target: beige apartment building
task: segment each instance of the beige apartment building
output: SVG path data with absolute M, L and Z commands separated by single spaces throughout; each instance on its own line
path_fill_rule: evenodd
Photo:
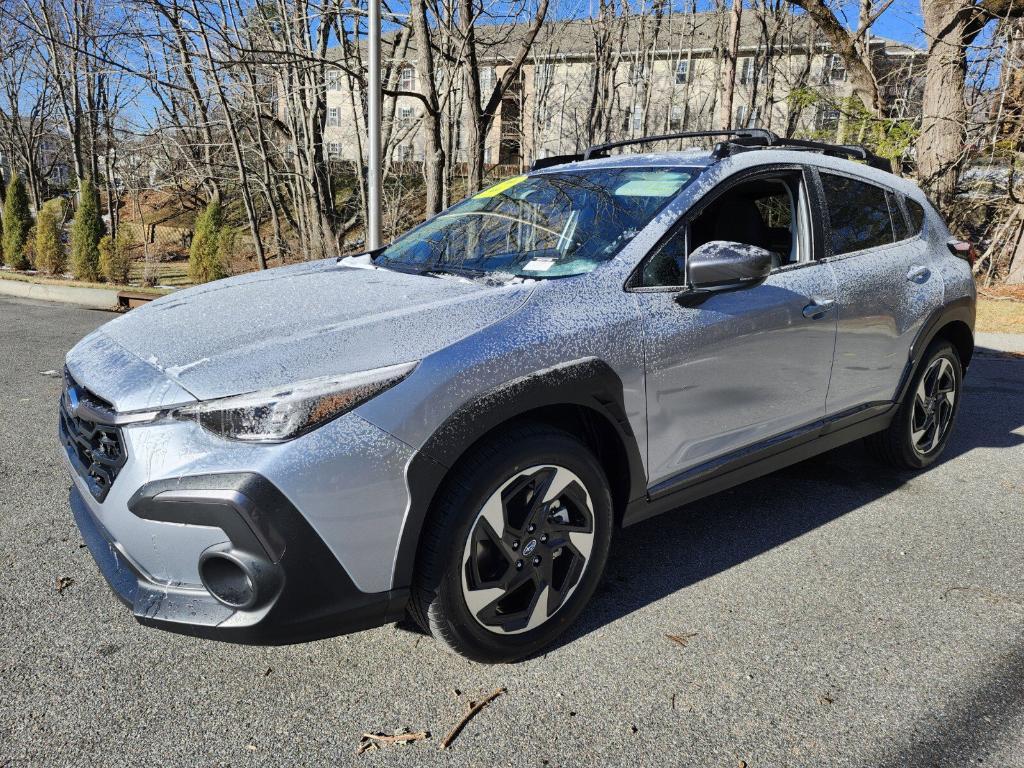
M 728 16 L 720 13 L 620 17 L 609 21 L 579 20 L 547 22 L 542 28 L 520 72 L 502 98 L 483 150 L 487 165 L 526 167 L 536 159 L 580 151 L 590 144 L 654 134 L 721 127 L 719 117 Z M 765 127 L 782 134 L 835 138 L 844 119 L 842 105 L 851 92 L 845 67 L 805 15 L 762 18 L 748 9 L 742 17 L 733 102 L 732 127 Z M 913 120 L 919 110 L 923 50 L 875 36 L 867 42 L 889 116 Z M 354 160 L 366 151 L 359 102 L 340 70 L 327 76 L 327 125 L 324 137 L 330 159 Z M 390 162 L 415 162 L 423 159 L 423 143 L 419 128 L 424 106 L 416 97 L 385 98 L 383 131 Z M 477 27 L 481 91 L 488 94 L 519 51 L 526 25 Z M 439 96 L 446 100 L 448 154 L 458 162 L 466 160 L 460 124 L 466 106 L 461 93 L 461 72 L 440 70 L 440 79 L 451 77 L 452 88 L 439 87 Z M 395 90 L 422 93 L 415 66 L 415 50 L 411 46 L 393 63 Z

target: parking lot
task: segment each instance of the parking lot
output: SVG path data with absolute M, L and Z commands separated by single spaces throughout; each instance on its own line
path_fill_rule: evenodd
M 59 305 L 0 298 L 0 765 L 392 765 L 923 766 L 1024 765 L 1024 358 L 980 350 L 969 373 L 958 426 L 942 462 L 923 474 L 897 473 L 874 463 L 855 444 L 619 533 L 603 587 L 577 627 L 545 655 L 517 665 L 487 667 L 464 661 L 410 628 L 393 626 L 315 643 L 275 648 L 231 646 L 144 629 L 110 593 L 72 523 L 54 429 L 60 370 L 66 349 L 111 315 Z M 361 733 L 404 729 L 430 732 L 432 738 L 355 755 Z M 507 690 L 473 718 L 447 751 L 438 746 L 471 701 L 500 688 Z

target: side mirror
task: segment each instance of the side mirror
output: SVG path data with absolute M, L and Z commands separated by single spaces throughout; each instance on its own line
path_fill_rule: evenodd
M 757 285 L 766 279 L 772 269 L 772 252 L 759 247 L 732 241 L 710 241 L 700 246 L 690 254 L 688 260 L 689 280 L 694 289 L 704 292 L 734 290 Z

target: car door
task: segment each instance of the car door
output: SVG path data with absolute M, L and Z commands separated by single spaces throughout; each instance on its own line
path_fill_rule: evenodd
M 648 422 L 649 482 L 653 486 L 709 462 L 819 420 L 824 416 L 836 331 L 834 307 L 836 288 L 832 269 L 814 258 L 821 230 L 812 213 L 808 171 L 796 167 L 729 178 L 696 205 L 639 269 L 632 285 L 644 332 Z M 755 287 L 712 295 L 697 306 L 685 306 L 685 257 L 688 252 L 709 238 L 776 246 L 780 260 L 764 283 Z M 749 205 L 739 203 L 756 185 L 784 184 L 790 198 L 788 254 L 784 228 L 771 219 L 770 205 L 760 207 L 761 224 L 754 218 Z
M 941 305 L 944 291 L 941 274 L 932 268 L 928 241 L 919 230 L 912 234 L 899 196 L 883 186 L 852 175 L 819 168 L 818 176 L 827 217 L 826 260 L 835 274 L 837 289 L 837 334 L 834 369 L 827 402 L 827 414 L 837 414 L 869 404 L 892 401 L 908 362 L 910 347 L 931 311 Z

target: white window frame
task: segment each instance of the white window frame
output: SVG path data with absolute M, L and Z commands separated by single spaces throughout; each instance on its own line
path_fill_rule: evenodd
M 690 80 L 690 60 L 687 58 L 682 58 L 677 61 L 675 72 L 675 84 L 687 84 Z
M 399 80 L 398 84 L 400 90 L 411 91 L 415 90 L 416 86 L 416 72 L 415 68 L 407 64 L 402 66 L 399 72 Z
M 827 80 L 830 82 L 845 82 L 848 77 L 847 68 L 844 59 L 838 54 L 829 54 L 827 65 Z

